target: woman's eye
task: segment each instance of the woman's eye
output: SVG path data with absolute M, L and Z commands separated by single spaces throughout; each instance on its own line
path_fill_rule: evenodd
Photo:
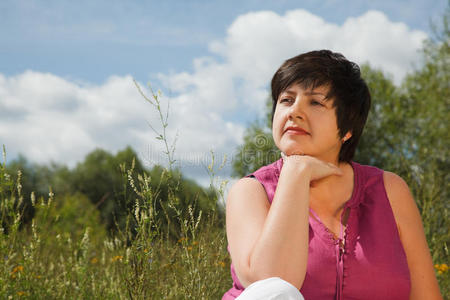
M 318 105 L 318 106 L 322 106 L 324 105 L 320 102 L 315 100 L 311 100 L 311 104 L 315 106 Z
M 280 103 L 286 102 L 290 102 L 292 100 L 287 98 L 282 98 L 280 101 Z

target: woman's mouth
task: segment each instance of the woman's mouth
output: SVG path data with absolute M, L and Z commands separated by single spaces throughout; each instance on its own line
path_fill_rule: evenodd
M 301 128 L 297 127 L 288 127 L 285 132 L 286 134 L 295 135 L 309 135 L 309 133 Z

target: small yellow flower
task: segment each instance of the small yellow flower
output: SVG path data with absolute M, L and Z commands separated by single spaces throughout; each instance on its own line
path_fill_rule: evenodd
M 90 262 L 92 263 L 90 264 L 94 264 L 98 263 L 98 259 L 95 257 L 93 258 L 92 258 Z
M 143 251 L 144 253 L 148 253 L 148 249 L 144 249 Z
M 189 251 L 191 251 L 192 250 L 192 246 L 188 246 L 187 249 Z
M 184 237 L 181 238 L 178 240 L 178 243 L 182 243 L 184 241 L 188 239 Z
M 20 265 L 16 267 L 12 270 L 11 274 L 17 273 L 18 272 L 22 272 L 24 268 L 22 267 L 24 266 L 20 266 Z
M 40 275 L 35 275 L 36 280 L 37 279 L 41 279 L 43 277 Z
M 11 277 L 14 279 L 17 277 L 16 274 L 16 273 L 20 273 L 23 272 L 24 269 L 23 266 L 19 266 L 21 265 L 17 266 L 10 272 Z
M 122 261 L 123 257 L 124 256 L 121 256 L 117 255 L 119 256 L 115 256 L 110 260 L 113 262 L 120 261 L 118 260 Z
M 19 296 L 25 296 L 26 294 L 26 292 L 22 291 L 18 291 L 17 294 Z
M 449 266 L 448 265 L 444 263 L 445 264 L 435 264 L 434 266 L 437 271 L 438 275 L 441 275 L 449 270 Z
M 219 260 L 218 265 L 224 268 L 226 264 L 224 263 L 226 262 L 220 261 Z
M 193 243 L 194 247 L 196 245 L 198 245 L 198 243 L 199 242 L 195 241 Z

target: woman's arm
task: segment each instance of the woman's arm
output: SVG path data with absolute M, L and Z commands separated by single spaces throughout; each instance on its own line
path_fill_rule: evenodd
M 239 180 L 231 189 L 227 198 L 227 234 L 231 256 L 238 278 L 244 287 L 258 280 L 276 276 L 288 281 L 299 289 L 302 285 L 306 272 L 308 245 L 309 187 L 310 181 L 335 174 L 342 174 L 337 167 L 307 156 L 292 156 L 285 160 L 279 179 L 272 205 L 270 206 L 264 189 L 258 181 L 248 178 Z
M 432 261 L 424 232 L 420 214 L 418 209 L 407 185 L 402 178 L 395 174 L 390 172 L 384 172 L 384 182 L 386 190 L 394 215 L 400 234 L 401 241 L 406 254 L 411 280 L 411 290 L 410 299 L 442 299 L 440 293 L 438 283 L 434 271 Z

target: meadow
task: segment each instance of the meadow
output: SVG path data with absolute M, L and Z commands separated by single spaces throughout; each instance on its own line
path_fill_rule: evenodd
M 136 183 L 131 175 L 132 168 L 127 170 L 128 183 L 135 193 L 135 206 L 128 211 L 125 227 L 110 235 L 100 222 L 98 211 L 83 194 L 60 197 L 50 192 L 48 196 L 37 199 L 33 193 L 30 197 L 35 214 L 31 221 L 24 225 L 22 205 L 25 196 L 21 191 L 21 174 L 14 176 L 7 174 L 4 161 L 0 166 L 1 207 L 0 256 L 2 260 L 0 267 L 0 298 L 7 299 L 218 299 L 231 284 L 229 276 L 229 260 L 226 248 L 226 238 L 223 225 L 223 220 L 215 210 L 204 211 L 194 209 L 194 201 L 182 212 L 179 207 L 179 200 L 174 192 L 177 187 L 175 180 L 169 192 L 167 207 L 175 213 L 174 219 L 160 218 L 161 211 L 154 210 L 160 200 L 157 190 L 150 187 L 148 175 L 137 176 Z M 159 180 L 174 180 L 168 171 Z M 218 195 L 223 195 L 222 191 L 217 190 Z

